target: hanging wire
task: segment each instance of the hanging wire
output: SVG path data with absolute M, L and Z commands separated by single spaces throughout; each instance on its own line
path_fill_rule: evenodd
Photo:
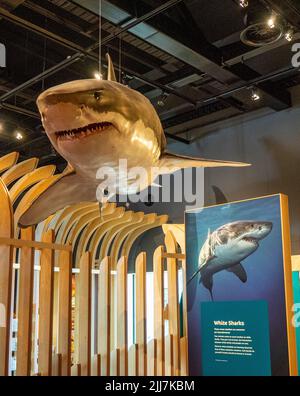
M 102 78 L 102 0 L 99 0 L 99 73 Z
M 119 81 L 121 84 L 122 80 L 122 35 L 120 35 L 119 38 Z
M 43 73 L 45 72 L 47 63 L 47 40 L 48 39 L 44 38 L 43 59 Z M 42 81 L 42 90 L 46 89 L 45 88 L 45 78 L 43 78 Z M 47 16 L 45 19 L 45 29 L 47 29 L 48 21 Z

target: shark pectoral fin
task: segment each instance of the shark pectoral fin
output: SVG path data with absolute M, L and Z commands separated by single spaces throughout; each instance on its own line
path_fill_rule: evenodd
M 209 290 L 212 299 L 213 301 L 213 295 L 212 291 L 213 287 L 213 276 L 210 274 L 202 274 L 200 281 L 203 285 L 203 286 Z
M 250 166 L 250 164 L 237 162 L 214 160 L 184 156 L 179 155 L 170 153 L 166 151 L 161 157 L 158 163 L 159 173 L 160 174 L 172 173 L 180 169 L 196 167 L 239 167 Z
M 233 273 L 244 283 L 248 282 L 247 281 L 247 274 L 244 268 L 241 263 L 239 263 L 233 266 L 226 270 Z
M 90 202 L 88 201 L 96 202 L 96 185 L 88 182 L 76 174 L 71 174 L 69 175 L 65 175 L 54 183 L 38 196 L 34 200 L 26 211 L 22 215 L 19 220 L 19 227 L 26 227 L 35 225 L 44 220 L 61 209 L 65 208 L 66 206 L 82 202 Z

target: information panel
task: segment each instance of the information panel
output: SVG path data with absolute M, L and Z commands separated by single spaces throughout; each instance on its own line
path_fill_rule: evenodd
M 186 229 L 187 281 L 187 304 L 189 351 L 189 370 L 191 375 L 262 375 L 266 376 L 297 375 L 296 339 L 293 324 L 293 299 L 288 207 L 287 197 L 280 194 L 266 197 L 214 206 L 186 212 L 185 224 Z
M 201 308 L 202 339 L 203 341 L 202 358 L 203 374 L 208 376 L 213 375 L 242 375 L 267 376 L 271 375 L 271 365 L 269 331 L 269 320 L 267 303 L 264 301 L 245 301 L 241 302 L 218 302 L 214 303 L 210 302 L 202 303 Z

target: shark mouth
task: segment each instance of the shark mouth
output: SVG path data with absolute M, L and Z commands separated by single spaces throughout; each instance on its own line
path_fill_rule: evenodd
M 245 237 L 241 239 L 243 239 L 243 240 L 249 243 L 256 245 L 258 245 L 258 242 L 256 238 L 252 237 Z
M 108 122 L 102 122 L 98 123 L 90 124 L 86 126 L 81 128 L 63 131 L 59 131 L 55 133 L 57 139 L 61 141 L 66 140 L 70 140 L 81 139 L 103 132 L 108 129 L 115 126 L 112 123 Z

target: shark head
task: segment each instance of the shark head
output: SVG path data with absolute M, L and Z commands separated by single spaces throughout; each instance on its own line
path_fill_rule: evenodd
M 220 229 L 221 233 L 221 239 L 223 238 L 227 239 L 227 242 L 236 246 L 236 248 L 242 252 L 249 252 L 251 253 L 258 248 L 259 242 L 267 236 L 271 231 L 273 226 L 272 222 L 262 221 L 239 221 L 228 224 Z
M 115 81 L 114 72 L 109 71 L 110 80 L 89 79 L 69 82 L 49 89 L 42 93 L 38 98 L 37 103 L 41 116 L 44 128 L 54 148 L 77 170 L 85 168 L 97 169 L 101 166 L 111 165 L 120 159 L 128 159 L 134 163 L 131 165 L 139 164 L 142 160 L 146 163 L 153 163 L 159 158 L 165 147 L 165 138 L 160 120 L 154 108 L 148 99 L 137 91 Z M 109 68 L 113 68 L 109 57 Z

